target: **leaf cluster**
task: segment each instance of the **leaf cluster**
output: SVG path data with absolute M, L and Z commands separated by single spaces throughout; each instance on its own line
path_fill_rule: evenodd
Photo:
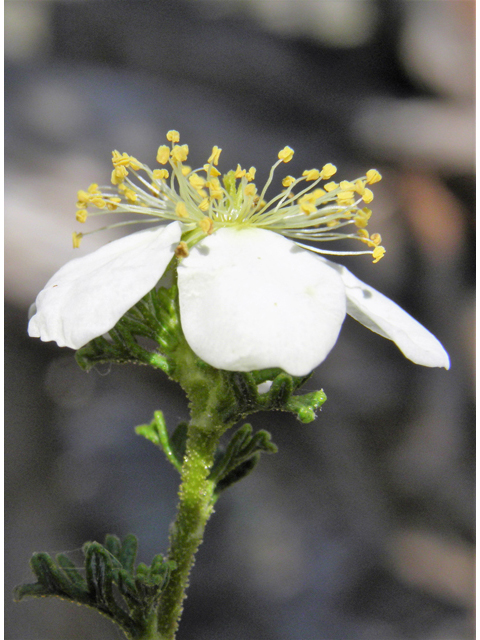
M 163 592 L 168 583 L 171 571 L 175 569 L 175 563 L 166 561 L 161 555 L 155 556 L 150 566 L 141 563 L 134 569 L 137 550 L 137 538 L 131 534 L 122 541 L 114 535 L 107 535 L 103 546 L 97 542 L 88 542 L 83 545 L 83 552 L 85 559 L 84 566 L 80 571 L 65 554 L 58 554 L 54 561 L 48 553 L 35 553 L 29 563 L 37 579 L 36 583 L 19 585 L 15 589 L 15 599 L 19 601 L 28 596 L 39 597 L 56 597 L 93 608 L 119 625 L 130 640 L 135 640 L 145 635 L 149 625 L 156 624 L 155 618 L 156 608 Z

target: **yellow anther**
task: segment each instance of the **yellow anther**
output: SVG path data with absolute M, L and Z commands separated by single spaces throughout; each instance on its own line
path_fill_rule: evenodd
M 235 179 L 241 179 L 244 175 L 245 177 L 246 172 L 245 170 L 241 168 L 240 164 L 238 164 L 234 175 Z
M 306 179 L 306 181 L 312 181 L 316 180 L 321 177 L 320 176 L 320 171 L 316 169 L 313 169 L 309 170 L 305 170 L 302 174 Z
M 174 143 L 178 143 L 180 139 L 180 135 L 178 131 L 175 130 L 171 130 L 167 132 L 166 136 L 167 140 Z
M 202 230 L 202 231 L 208 235 L 210 235 L 213 233 L 214 227 L 212 219 L 208 217 L 204 217 L 198 222 L 199 226 Z
M 76 220 L 81 223 L 85 223 L 88 215 L 86 210 L 85 209 L 81 209 L 76 212 Z
M 132 204 L 136 202 L 138 198 L 137 194 L 131 189 L 126 189 L 124 193 L 125 198 Z
M 332 181 L 324 185 L 324 187 L 325 191 L 330 192 L 337 188 L 339 186 L 336 182 Z
M 98 184 L 94 183 L 92 183 L 88 188 L 88 193 L 91 194 L 96 194 L 100 193 L 99 189 L 98 188 Z
M 163 180 L 168 179 L 169 175 L 169 174 L 168 170 L 164 169 L 157 169 L 153 171 L 153 178 L 157 180 Z
M 112 162 L 115 168 L 119 166 L 129 167 L 135 170 L 139 170 L 142 166 L 136 158 L 130 156 L 126 153 L 121 154 L 116 150 L 112 152 Z
M 312 192 L 304 194 L 302 197 L 299 198 L 298 203 L 300 205 L 304 203 L 308 203 L 313 204 L 316 202 L 316 198 L 313 192 Z
M 215 145 L 212 150 L 212 153 L 208 159 L 208 163 L 213 164 L 216 166 L 218 165 L 219 157 L 222 150 L 222 149 Z
M 368 245 L 370 243 L 368 231 L 364 228 L 359 228 L 357 231 L 357 236 L 358 234 L 364 243 L 365 241 Z
M 112 211 L 117 209 L 117 205 L 121 202 L 121 198 L 113 197 L 108 199 L 106 203 L 107 209 L 108 209 Z
M 289 175 L 290 176 L 286 176 L 282 181 L 282 185 L 287 188 L 294 184 L 295 180 L 295 178 L 294 177 Z
M 219 171 L 214 167 L 212 165 L 206 164 L 202 167 L 207 173 L 208 177 L 217 177 L 221 175 L 220 171 Z
M 381 235 L 378 233 L 373 233 L 372 235 L 371 233 L 370 239 L 373 243 L 375 246 L 379 246 L 381 244 L 382 240 Z
M 73 248 L 79 248 L 81 240 L 83 236 L 83 234 L 81 233 L 73 232 L 72 234 L 72 238 Z
M 381 180 L 382 178 L 381 174 L 376 170 L 375 169 L 371 169 L 366 172 L 366 180 L 367 184 L 373 184 Z
M 352 182 L 345 180 L 344 180 L 340 182 L 340 188 L 345 191 L 350 191 L 354 190 L 355 186 Z
M 170 155 L 170 150 L 168 146 L 164 145 L 163 145 L 158 148 L 156 160 L 161 164 L 165 164 L 168 162 Z
M 208 210 L 209 208 L 209 198 L 207 197 L 205 197 L 198 206 L 200 210 L 204 212 Z
M 245 186 L 244 192 L 245 196 L 255 196 L 255 195 L 257 191 L 256 186 L 252 183 Z
M 365 186 L 362 180 L 358 179 L 355 183 L 354 188 L 355 192 L 362 196 L 364 196 L 363 195 L 365 191 Z
M 187 165 L 183 165 L 181 170 L 183 176 L 187 176 L 191 173 L 192 169 L 191 167 Z
M 188 217 L 187 209 L 185 203 L 181 201 L 179 202 L 178 202 L 175 208 L 175 213 L 176 213 L 178 217 L 183 218 Z
M 294 154 L 294 150 L 288 146 L 285 146 L 278 154 L 278 158 L 284 162 L 285 163 L 289 163 L 292 159 Z
M 112 170 L 111 181 L 113 185 L 118 185 L 122 183 L 125 178 L 128 174 L 128 172 L 124 166 L 117 166 L 113 171 Z
M 301 211 L 307 216 L 317 211 L 315 205 L 310 202 L 304 201 L 306 202 L 299 202 L 299 206 Z
M 346 203 L 346 201 L 348 201 L 353 200 L 354 192 L 352 191 L 345 191 L 341 190 L 337 195 L 337 201 L 341 203 Z
M 323 180 L 327 180 L 333 176 L 337 171 L 337 169 L 333 164 L 329 163 L 327 163 L 327 164 L 323 166 L 321 173 L 321 177 Z
M 116 150 L 113 150 L 112 153 L 112 163 L 114 167 L 118 165 L 117 164 L 121 162 L 122 158 L 122 154 Z
M 374 258 L 373 263 L 377 263 L 384 255 L 386 251 L 384 247 L 380 246 L 379 246 L 374 249 L 374 250 L 372 254 L 373 258 Z
M 174 161 L 178 162 L 182 162 L 186 161 L 188 155 L 188 151 L 189 151 L 188 145 L 176 145 L 172 148 L 171 155 Z
M 205 183 L 205 179 L 199 176 L 198 174 L 194 173 L 189 177 L 189 181 L 193 188 L 197 190 L 198 191 L 204 187 Z
M 80 189 L 77 193 L 77 207 L 79 208 L 83 208 L 89 205 L 91 195 L 85 191 Z
M 105 207 L 106 205 L 106 201 L 102 198 L 98 196 L 96 196 L 90 199 L 91 204 L 101 209 Z
M 223 190 L 219 181 L 218 178 L 213 178 L 208 182 L 204 184 L 209 188 L 211 198 L 218 199 L 222 198 L 223 194 Z
M 321 188 L 316 188 L 312 193 L 312 197 L 313 197 L 315 201 L 322 197 L 326 194 L 325 190 Z
M 256 168 L 252 166 L 249 170 L 245 175 L 246 178 L 248 182 L 250 182 L 254 180 L 256 172 Z
M 368 218 L 367 218 L 359 213 L 354 217 L 354 223 L 357 228 L 362 229 L 368 226 Z
M 374 196 L 373 192 L 370 189 L 366 188 L 362 196 L 363 201 L 368 204 L 369 203 L 373 200 Z
M 184 258 L 188 256 L 189 255 L 189 251 L 187 243 L 183 241 L 180 241 L 176 248 L 174 253 L 177 258 Z
M 367 207 L 363 207 L 361 210 L 361 211 L 366 218 L 369 220 L 372 214 L 372 210 Z

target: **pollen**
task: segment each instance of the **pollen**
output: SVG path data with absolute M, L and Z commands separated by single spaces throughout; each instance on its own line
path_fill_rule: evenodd
M 202 212 L 206 212 L 209 208 L 210 204 L 209 198 L 207 197 L 205 197 L 200 203 L 198 206 L 198 207 Z
M 209 164 L 205 164 L 203 167 L 209 177 L 217 177 L 221 175 L 221 172 L 216 169 L 216 168 Z
M 213 233 L 214 227 L 212 219 L 208 217 L 205 217 L 200 220 L 198 224 L 199 226 L 205 234 L 210 235 Z
M 178 143 L 180 139 L 180 135 L 178 131 L 174 130 L 171 130 L 167 132 L 166 136 L 167 140 L 173 143 Z
M 136 171 L 140 170 L 142 166 L 136 158 L 125 153 L 121 154 L 116 150 L 112 152 L 112 162 L 114 167 L 122 166 L 131 168 Z
M 211 155 L 208 159 L 208 163 L 213 164 L 216 166 L 218 165 L 220 154 L 222 150 L 222 149 L 217 146 L 214 146 L 212 150 L 212 154 Z
M 185 203 L 180 201 L 181 202 L 178 202 L 175 208 L 175 212 L 179 218 L 184 218 L 188 217 L 188 215 Z
M 196 174 L 194 174 L 189 177 L 189 181 L 192 186 L 195 190 L 199 191 L 204 187 L 205 183 L 205 179 L 201 177 Z
M 112 172 L 111 177 L 111 181 L 113 185 L 117 185 L 122 183 L 127 176 L 128 172 L 125 167 L 120 165 L 120 166 L 115 167 L 115 168 Z
M 375 169 L 369 169 L 366 174 L 366 178 L 367 184 L 373 184 L 380 181 L 382 178 L 381 174 Z
M 320 178 L 320 171 L 316 169 L 313 169 L 309 170 L 305 170 L 302 175 L 303 176 L 305 177 L 306 181 L 314 181 Z
M 183 241 L 180 241 L 175 250 L 175 256 L 178 258 L 183 258 L 188 257 L 189 253 L 189 251 L 187 243 Z
M 164 169 L 157 169 L 153 171 L 153 178 L 157 180 L 163 180 L 168 179 L 169 175 L 169 174 L 168 170 Z
M 240 164 L 238 164 L 234 175 L 235 179 L 241 179 L 244 175 L 245 177 L 246 172 L 245 170 L 241 168 Z
M 289 175 L 290 176 L 286 176 L 282 181 L 282 185 L 286 188 L 287 188 L 293 185 L 295 181 L 295 179 L 294 177 Z
M 111 211 L 116 210 L 119 203 L 120 204 L 121 202 L 121 198 L 115 197 L 111 197 L 106 203 L 107 209 Z
M 210 192 L 210 197 L 214 199 L 220 199 L 223 195 L 223 190 L 219 181 L 218 178 L 213 178 L 208 182 L 204 184 L 209 188 Z
M 81 233 L 73 232 L 72 234 L 72 238 L 73 248 L 78 248 L 80 247 L 80 243 L 83 236 L 83 234 Z
M 328 163 L 327 164 L 323 166 L 321 173 L 321 177 L 323 180 L 327 180 L 333 176 L 337 171 L 337 169 L 334 164 Z
M 81 223 L 85 223 L 88 216 L 86 209 L 81 209 L 76 212 L 76 220 Z
M 156 160 L 161 164 L 165 164 L 168 162 L 170 155 L 170 150 L 168 146 L 164 145 L 163 145 L 158 148 Z
M 380 246 L 377 246 L 373 251 L 372 255 L 373 259 L 373 263 L 377 263 L 384 255 L 386 251 L 384 247 Z
M 253 165 L 245 175 L 246 178 L 249 183 L 255 179 L 256 169 Z
M 332 181 L 324 185 L 324 187 L 325 191 L 330 192 L 334 190 L 339 186 L 336 182 Z
M 369 189 L 367 188 L 366 187 L 362 196 L 363 201 L 367 204 L 371 202 L 373 200 L 374 196 L 373 192 Z
M 174 161 L 179 162 L 183 162 L 187 160 L 187 158 L 189 150 L 188 145 L 176 145 L 172 148 L 171 155 Z
M 294 154 L 294 150 L 290 147 L 289 146 L 285 146 L 278 154 L 278 158 L 284 162 L 285 163 L 289 163 L 292 159 Z

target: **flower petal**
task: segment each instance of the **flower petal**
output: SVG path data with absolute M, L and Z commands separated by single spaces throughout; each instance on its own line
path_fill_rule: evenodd
M 249 371 L 278 366 L 293 375 L 306 375 L 322 362 L 335 343 L 345 316 L 346 302 L 343 284 L 337 273 L 291 241 L 275 233 L 260 229 L 234 229 L 226 227 L 219 230 L 196 245 L 179 267 L 178 272 L 182 326 L 188 343 L 198 356 L 216 368 L 234 371 Z
M 168 225 L 144 230 L 124 237 L 108 244 L 88 255 L 72 260 L 61 268 L 48 282 L 35 301 L 36 312 L 29 322 L 28 332 L 31 337 L 39 337 L 44 341 L 56 341 L 58 345 L 78 349 L 91 340 L 109 331 L 123 315 L 128 310 L 153 288 L 161 277 L 173 256 L 176 244 L 181 238 L 181 226 L 177 221 Z
M 425 366 L 450 368 L 449 356 L 437 338 L 394 302 L 376 290 L 355 277 L 352 273 L 342 266 L 323 259 L 331 264 L 340 274 L 344 284 L 347 298 L 347 313 L 368 328 L 373 331 L 394 342 L 404 354 L 408 358 L 417 364 Z

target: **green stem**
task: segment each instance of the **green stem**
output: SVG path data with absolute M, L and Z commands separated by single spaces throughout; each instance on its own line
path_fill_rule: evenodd
M 182 482 L 179 493 L 180 500 L 176 519 L 172 526 L 168 559 L 176 562 L 177 568 L 173 571 L 168 585 L 162 595 L 158 615 L 158 624 L 159 640 L 174 640 L 183 607 L 183 602 L 189 581 L 189 575 L 194 562 L 195 555 L 202 541 L 206 524 L 213 511 L 213 495 L 215 483 L 207 479 L 212 467 L 220 436 L 226 428 L 222 425 L 209 424 L 209 416 L 204 413 L 193 420 L 188 429 L 187 449 L 182 468 Z

